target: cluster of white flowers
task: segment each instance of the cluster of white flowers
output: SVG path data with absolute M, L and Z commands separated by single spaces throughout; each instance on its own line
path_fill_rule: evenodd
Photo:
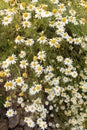
M 74 10 L 72 6 L 72 2 L 68 2 L 66 5 L 58 0 L 48 0 L 48 2 L 40 0 L 33 0 L 28 2 L 30 3 L 24 2 L 20 2 L 16 0 L 12 2 L 9 0 L 3 0 L 9 4 L 11 8 L 5 9 L 0 11 L 0 15 L 2 19 L 1 21 L 2 25 L 11 27 L 10 26 L 17 16 L 20 21 L 19 25 L 16 28 L 16 32 L 14 37 L 13 42 L 18 50 L 17 54 L 13 54 L 0 63 L 0 82 L 3 82 L 5 88 L 8 95 L 4 104 L 4 106 L 8 109 L 6 115 L 9 118 L 14 116 L 18 113 L 13 104 L 14 104 L 21 108 L 26 114 L 24 115 L 24 121 L 26 122 L 29 127 L 34 128 L 36 124 L 43 130 L 50 128 L 55 128 L 59 130 L 66 129 L 70 128 L 70 130 L 85 130 L 85 122 L 87 115 L 87 107 L 86 109 L 87 104 L 86 99 L 87 101 L 87 68 L 83 66 L 87 64 L 87 36 L 83 37 L 74 34 L 70 34 L 67 30 L 68 24 L 73 24 L 74 27 L 80 25 L 85 25 L 86 21 L 85 18 L 78 18 L 77 11 Z M 83 7 L 85 3 L 84 0 L 81 0 L 81 4 Z M 29 116 L 25 116 L 26 115 L 31 115 Z M 82 54 L 82 50 L 84 53 Z M 69 8 L 68 10 L 67 5 Z

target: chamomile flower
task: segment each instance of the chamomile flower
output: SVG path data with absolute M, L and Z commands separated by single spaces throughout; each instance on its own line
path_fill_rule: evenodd
M 34 44 L 34 40 L 32 39 L 28 39 L 25 41 L 25 45 L 28 46 L 32 46 Z
M 2 21 L 2 23 L 5 27 L 6 26 L 11 23 L 13 19 L 12 16 L 8 15 L 7 17 L 6 15 Z
M 85 18 L 81 18 L 79 22 L 81 22 L 79 23 L 84 25 L 86 23 L 86 19 Z
M 71 76 L 74 78 L 75 78 L 79 75 L 78 74 L 76 71 L 72 71 L 74 72 L 71 72 Z
M 26 12 L 27 13 L 23 13 L 23 20 L 27 20 L 26 21 L 30 19 L 31 18 L 31 14 Z
M 39 63 L 37 62 L 39 61 L 32 61 L 30 65 L 31 67 L 31 68 L 35 69 L 36 67 L 36 65 L 37 67 Z
M 66 83 L 70 80 L 69 79 L 68 77 L 63 77 L 63 82 Z
M 52 0 L 50 1 L 54 4 L 58 4 L 59 2 L 59 0 Z
M 10 101 L 6 101 L 4 105 L 4 107 L 8 108 L 9 107 L 12 105 Z
M 49 11 L 43 11 L 41 14 L 41 16 L 46 18 L 47 17 L 51 17 L 52 15 L 53 14 Z
M 18 97 L 17 102 L 19 104 L 23 103 L 24 99 L 22 97 Z
M 80 38 L 74 38 L 74 44 L 78 45 L 82 43 L 82 39 Z
M 16 56 L 17 55 L 12 54 L 12 56 L 10 56 L 7 58 L 7 62 L 10 64 L 15 64 L 17 59 Z
M 50 73 L 49 71 L 48 76 L 50 79 L 54 77 L 54 75 L 51 71 Z
M 61 56 L 57 56 L 56 58 L 58 62 L 62 62 L 63 61 L 63 57 Z
M 25 110 L 28 112 L 32 112 L 33 114 L 36 110 L 36 108 L 34 104 L 33 104 L 31 105 L 30 105 L 26 107 L 25 106 Z
M 31 5 L 30 3 L 27 7 L 27 10 L 31 11 L 35 10 L 35 7 L 33 3 Z
M 19 55 L 20 58 L 24 58 L 26 56 L 26 52 L 25 51 L 21 51 Z
M 69 58 L 65 58 L 64 63 L 64 64 L 69 66 L 70 65 L 71 65 L 73 61 L 71 61 L 73 60 Z
M 66 24 L 68 24 L 68 18 L 66 17 L 62 17 L 61 22 L 64 27 Z
M 46 117 L 46 112 L 42 112 L 40 115 L 42 118 L 43 119 L 47 118 Z
M 39 51 L 37 55 L 38 55 L 38 59 L 42 61 L 45 61 L 46 55 L 45 51 Z
M 9 118 L 14 116 L 15 115 L 15 111 L 12 109 L 8 109 L 10 110 L 7 110 L 6 116 Z
M 76 11 L 73 9 L 72 9 L 68 12 L 73 16 L 77 15 L 76 14 Z
M 36 94 L 36 90 L 35 86 L 33 86 L 29 89 L 29 93 L 32 95 L 35 95 Z
M 63 12 L 66 11 L 66 6 L 63 4 L 61 3 L 58 5 L 59 7 Z
M 11 81 L 7 81 L 4 86 L 6 89 L 6 91 L 13 90 L 15 89 L 16 85 L 16 84 L 14 80 L 9 80 Z
M 37 121 L 38 126 L 42 121 L 42 118 L 38 118 Z
M 65 32 L 62 34 L 62 38 L 67 39 L 69 38 L 69 36 L 67 32 Z
M 41 128 L 43 130 L 47 129 L 47 123 L 44 121 L 42 121 L 39 125 Z
M 32 0 L 33 3 L 37 3 L 39 1 L 37 0 Z
M 27 88 L 28 90 L 28 85 L 26 84 L 24 84 L 21 89 L 23 91 L 21 92 L 26 92 Z
M 68 35 L 67 40 L 71 45 L 73 42 L 73 38 L 70 36 L 69 37 Z
M 36 109 L 38 112 L 42 112 L 44 109 L 44 105 L 38 104 L 37 106 L 36 104 Z
M 54 69 L 50 64 L 49 67 L 48 65 L 44 71 L 45 73 L 49 73 L 55 70 Z
M 38 76 L 40 76 L 42 74 L 43 70 L 43 66 L 38 64 L 35 68 L 35 71 Z
M 55 27 L 55 21 L 49 21 L 49 26 L 51 27 Z
M 40 8 L 36 8 L 35 10 L 36 14 L 35 13 L 35 18 L 41 19 L 42 15 L 42 14 L 44 11 L 44 10 Z
M 27 21 L 23 21 L 22 24 L 22 25 L 25 29 L 26 27 L 30 28 L 31 26 L 31 22 Z
M 20 9 L 23 10 L 25 10 L 26 6 L 26 4 L 27 3 L 23 2 L 20 4 Z
M 76 17 L 72 16 L 69 16 L 68 19 L 68 21 L 72 23 L 76 23 L 77 21 L 76 22 Z
M 52 79 L 52 83 L 55 87 L 56 86 L 59 84 L 59 77 L 55 78 Z
M 5 69 L 4 72 L 5 76 L 7 77 L 11 76 L 10 71 L 10 69 Z
M 63 27 L 63 25 L 61 21 L 57 21 L 55 24 L 56 28 L 58 28 L 58 29 L 62 27 Z
M 38 38 L 40 39 L 36 40 L 41 44 L 45 44 L 47 42 L 47 38 L 44 36 L 42 36 Z
M 25 111 L 28 112 L 30 111 L 28 110 L 30 110 L 28 105 L 26 106 L 25 107 Z
M 54 46 L 55 48 L 58 43 L 57 39 L 55 38 L 51 39 L 50 38 L 49 44 L 52 48 Z
M 24 83 L 24 81 L 22 77 L 17 77 L 16 80 L 15 80 L 17 85 L 22 86 Z
M 11 15 L 9 16 L 13 15 L 17 12 L 16 8 L 7 8 L 9 9 L 5 10 L 7 15 Z
M 23 70 L 23 68 L 27 68 L 28 64 L 27 60 L 24 60 L 20 61 L 20 66 Z
M 53 89 L 55 93 L 56 96 L 59 96 L 61 91 L 61 90 L 60 86 L 55 86 Z
M 29 127 L 32 128 L 36 125 L 35 124 L 33 120 L 29 117 L 25 117 L 24 119 L 24 123 L 25 121 Z
M 18 35 L 15 40 L 15 43 L 20 44 L 24 42 L 24 38 L 19 35 Z
M 35 84 L 35 88 L 37 93 L 42 90 L 42 85 L 41 84 L 37 84 L 36 86 Z
M 58 10 L 54 8 L 53 7 L 52 14 L 52 15 L 57 16 L 58 14 Z
M 62 27 L 58 29 L 57 28 L 56 33 L 57 35 L 61 35 L 62 37 L 62 35 L 65 31 L 65 29 L 66 28 Z
M 65 75 L 69 76 L 70 74 L 71 76 L 71 71 L 68 67 L 66 70 L 65 68 Z
M 4 69 L 7 69 L 9 66 L 9 62 L 7 60 L 2 62 L 2 66 L 0 66 Z

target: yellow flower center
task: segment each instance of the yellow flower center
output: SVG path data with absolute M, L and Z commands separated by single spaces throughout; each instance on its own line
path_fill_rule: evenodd
M 21 41 L 19 40 L 21 40 L 21 36 L 17 36 L 17 40 Z

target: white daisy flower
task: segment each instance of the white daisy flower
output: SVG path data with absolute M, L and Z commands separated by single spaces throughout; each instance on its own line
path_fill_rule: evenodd
M 18 97 L 17 102 L 19 104 L 23 103 L 24 99 L 22 97 Z
M 14 116 L 15 115 L 15 111 L 13 109 L 9 109 L 6 114 L 7 117 L 9 118 Z
M 26 21 L 30 19 L 31 18 L 31 14 L 29 13 L 23 13 L 23 20 L 27 20 Z
M 31 26 L 31 22 L 27 21 L 23 21 L 22 24 L 22 25 L 25 29 L 26 27 L 30 28 Z
M 28 46 L 32 46 L 34 44 L 34 40 L 32 39 L 28 39 L 25 41 L 25 45 Z
M 25 51 L 21 51 L 19 55 L 20 58 L 24 58 L 26 56 L 26 52 Z
M 75 78 L 79 75 L 78 74 L 76 71 L 72 71 L 74 72 L 71 72 L 71 76 L 74 78 Z
M 7 58 L 7 62 L 10 64 L 15 64 L 17 59 L 16 55 L 12 54 L 12 56 L 10 56 Z
M 19 35 L 18 35 L 15 40 L 15 43 L 20 44 L 24 42 L 24 38 Z
M 28 65 L 28 64 L 27 60 L 24 60 L 20 61 L 20 66 L 22 69 L 27 67 Z
M 70 65 L 71 65 L 73 61 L 71 61 L 73 60 L 69 58 L 65 58 L 64 63 L 64 64 L 69 66 Z
M 24 81 L 22 77 L 17 77 L 16 80 L 16 84 L 20 86 L 22 86 L 24 83 Z

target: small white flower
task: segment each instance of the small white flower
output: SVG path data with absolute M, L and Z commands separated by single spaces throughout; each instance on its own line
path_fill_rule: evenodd
M 76 11 L 72 9 L 68 12 L 73 16 L 75 16 L 76 15 Z
M 21 97 L 19 97 L 17 101 L 18 105 L 19 104 L 23 103 L 23 98 Z
M 40 39 L 36 40 L 41 44 L 45 44 L 47 42 L 47 38 L 44 36 L 42 36 L 38 38 Z
M 21 61 L 20 62 L 20 66 L 22 69 L 27 67 L 28 65 L 27 60 L 23 60 Z
M 33 4 L 34 3 L 38 2 L 38 0 L 32 0 Z
M 4 86 L 6 89 L 6 91 L 10 90 L 14 90 L 16 86 L 16 82 L 14 80 L 10 81 L 12 80 L 8 81 L 7 81 Z
M 59 2 L 59 0 L 52 0 L 50 1 L 54 4 L 58 4 Z
M 22 25 L 25 29 L 26 27 L 30 28 L 31 26 L 31 22 L 27 21 L 23 21 L 22 24 Z
M 73 60 L 69 58 L 65 58 L 64 63 L 64 64 L 69 66 L 70 65 L 71 65 L 73 61 L 71 61 Z
M 18 35 L 15 40 L 15 43 L 20 44 L 24 42 L 23 36 L 22 38 L 20 35 Z
M 56 58 L 58 62 L 62 62 L 63 61 L 63 57 L 61 56 L 57 56 L 57 58 Z
M 5 27 L 6 26 L 12 22 L 13 18 L 12 16 L 8 15 L 7 17 L 6 15 L 2 21 L 2 23 Z
M 14 116 L 15 115 L 15 111 L 13 109 L 9 109 L 6 114 L 7 117 L 9 118 Z
M 32 46 L 34 44 L 34 40 L 32 39 L 28 39 L 25 41 L 25 45 L 28 46 Z
M 28 90 L 28 85 L 26 84 L 24 84 L 22 88 L 21 87 L 22 92 L 26 92 L 27 88 Z
M 21 86 L 22 85 L 24 84 L 24 81 L 22 77 L 17 77 L 16 80 L 17 85 Z
M 9 66 L 9 62 L 7 60 L 2 62 L 2 66 L 0 66 L 4 69 L 7 69 Z
M 37 55 L 38 55 L 38 59 L 44 61 L 45 61 L 46 55 L 45 51 L 39 51 Z
M 20 58 L 24 58 L 26 56 L 26 52 L 25 51 L 21 51 L 19 55 Z
M 23 20 L 27 20 L 26 21 L 30 19 L 31 18 L 31 14 L 29 13 L 23 13 Z
M 7 62 L 10 64 L 12 64 L 16 63 L 17 57 L 16 59 L 16 55 L 12 54 L 12 56 L 10 56 L 7 58 Z
M 76 71 L 72 71 L 74 72 L 71 72 L 71 76 L 74 78 L 75 78 L 79 75 L 78 74 Z
M 26 6 L 26 4 L 27 3 L 23 2 L 20 4 L 20 9 L 23 10 L 25 10 Z
M 33 120 L 29 117 L 25 117 L 24 121 L 25 121 L 30 128 L 34 128 L 35 124 Z

